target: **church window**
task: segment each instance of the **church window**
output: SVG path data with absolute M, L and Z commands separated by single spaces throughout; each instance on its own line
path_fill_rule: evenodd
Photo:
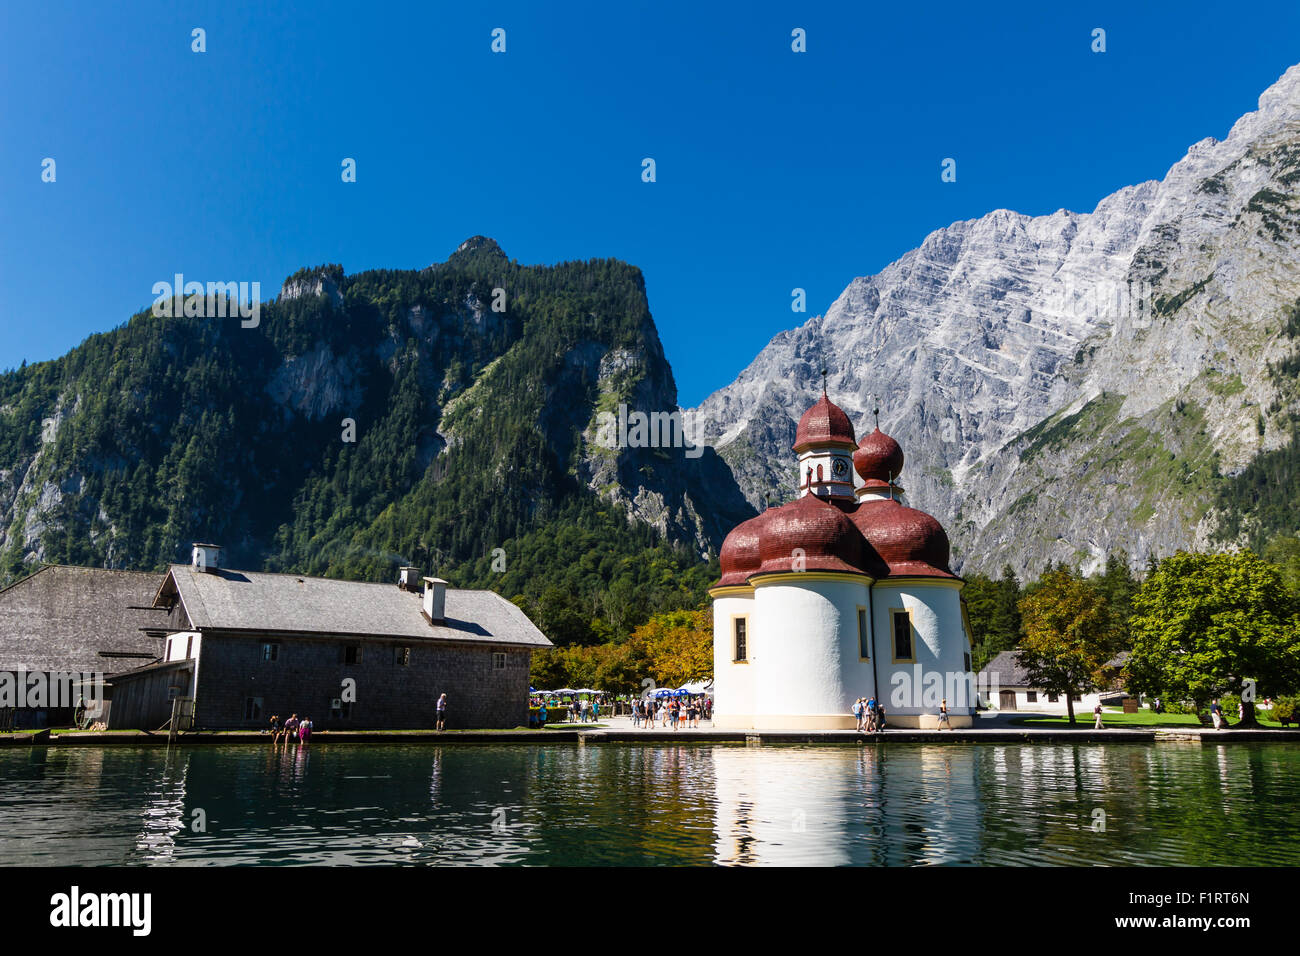
M 870 658 L 869 636 L 867 614 L 866 608 L 859 606 L 857 609 L 857 618 L 859 649 L 859 656 L 861 660 L 866 660 Z
M 747 619 L 743 617 L 734 618 L 734 661 L 739 662 L 747 661 Z
M 913 653 L 913 638 L 911 617 L 909 612 L 904 609 L 891 610 L 892 633 L 894 645 L 894 662 L 910 662 L 914 660 Z

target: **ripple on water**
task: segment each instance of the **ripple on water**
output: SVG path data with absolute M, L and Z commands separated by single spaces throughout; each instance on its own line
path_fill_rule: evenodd
M 0 751 L 0 864 L 170 865 L 303 864 L 486 865 L 646 864 L 801 865 L 1300 865 L 1300 756 L 1284 744 L 1188 745 L 908 745 L 871 743 L 851 746 L 623 745 L 497 745 L 481 747 L 339 745 L 279 752 L 244 746 L 185 749 L 63 748 Z

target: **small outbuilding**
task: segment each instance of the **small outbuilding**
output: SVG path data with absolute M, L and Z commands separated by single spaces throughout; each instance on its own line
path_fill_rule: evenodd
M 1049 691 L 1031 682 L 1025 669 L 1019 662 L 1016 651 L 1009 650 L 1001 652 L 980 671 L 977 682 L 982 703 L 991 709 L 1002 711 L 1021 711 L 1065 715 L 1067 711 L 1067 703 L 1064 695 Z M 1090 714 L 1100 699 L 1097 692 L 1074 694 L 1074 713 Z

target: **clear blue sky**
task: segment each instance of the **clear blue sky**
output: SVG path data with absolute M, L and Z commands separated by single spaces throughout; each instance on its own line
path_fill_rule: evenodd
M 992 5 L 972 3 L 744 3 L 613 2 L 570 3 L 21 3 L 4 1 L 0 22 L 0 368 L 59 356 L 92 332 L 113 328 L 150 303 L 152 284 L 180 272 L 199 281 L 260 280 L 264 299 L 297 267 L 339 261 L 349 273 L 377 267 L 417 268 L 442 260 L 469 235 L 488 234 L 524 264 L 611 256 L 643 268 L 653 311 L 685 405 L 732 380 L 772 335 L 826 309 L 851 278 L 879 270 L 937 228 L 1002 207 L 1039 215 L 1062 207 L 1085 212 L 1119 186 L 1162 176 L 1192 142 L 1219 137 L 1300 54 L 1300 4 L 1275 4 L 1267 17 L 1245 6 L 1190 2 Z M 790 312 L 792 288 L 807 289 L 808 313 Z M 342 158 L 358 160 L 358 182 L 341 182 Z M 943 158 L 957 159 L 957 183 L 940 182 Z M 190 52 L 193 27 L 206 29 L 207 53 Z M 1090 52 L 1094 27 L 1107 30 L 1107 53 Z M 658 182 L 641 182 L 642 158 L 656 159 Z M 44 157 L 57 160 L 57 182 L 40 182 Z M 495 27 L 507 30 L 507 53 L 489 50 Z M 808 53 L 790 51 L 795 27 L 806 29 Z

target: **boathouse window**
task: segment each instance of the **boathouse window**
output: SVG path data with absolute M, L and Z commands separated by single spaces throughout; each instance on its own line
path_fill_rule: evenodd
M 870 656 L 867 614 L 866 608 L 859 606 L 857 609 L 857 620 L 859 647 L 859 655 L 861 660 L 867 660 Z
M 406 646 L 400 646 L 396 648 L 396 663 L 400 666 L 409 666 L 410 662 L 411 648 Z
M 1037 692 L 1032 690 L 1026 692 L 1026 699 L 1027 703 L 1037 703 Z
M 191 659 L 193 655 L 192 656 L 193 634 L 187 636 L 186 652 L 185 659 Z
M 280 647 L 279 643 L 270 642 L 262 643 L 262 660 L 265 662 L 274 662 L 278 661 Z
M 362 658 L 362 648 L 358 645 L 346 645 L 341 648 L 341 662 L 345 664 L 354 665 L 360 663 Z
M 1059 702 L 1059 694 L 1055 692 L 1049 692 L 1048 697 L 1048 702 L 1055 703 Z
M 502 670 L 506 669 L 506 661 L 507 655 L 503 652 L 494 652 L 493 657 L 493 670 Z
M 904 609 L 893 609 L 891 613 L 892 632 L 894 645 L 894 662 L 910 662 L 914 660 L 913 653 L 913 643 L 912 624 L 910 612 Z
M 245 697 L 244 716 L 244 720 L 250 721 L 261 720 L 263 709 L 263 698 L 259 697 Z
M 738 617 L 733 619 L 734 651 L 733 662 L 747 662 L 747 618 Z

